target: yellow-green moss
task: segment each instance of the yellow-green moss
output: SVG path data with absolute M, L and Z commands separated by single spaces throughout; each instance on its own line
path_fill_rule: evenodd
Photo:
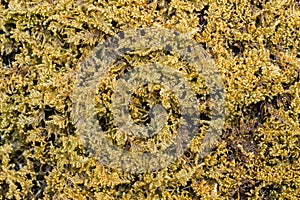
M 0 198 L 6 199 L 199 199 L 300 199 L 300 80 L 300 6 L 299 1 L 291 0 L 268 1 L 264 0 L 224 0 L 186 1 L 180 0 L 138 1 L 44 0 L 1 0 L 0 5 L 0 183 Z M 163 27 L 187 33 L 210 53 L 222 75 L 227 95 L 226 110 L 227 117 L 220 143 L 202 160 L 197 157 L 202 136 L 195 138 L 189 151 L 169 167 L 150 174 L 138 175 L 126 174 L 103 167 L 85 148 L 76 132 L 71 117 L 72 93 L 75 75 L 79 68 L 78 62 L 85 58 L 101 41 L 127 28 L 150 27 Z

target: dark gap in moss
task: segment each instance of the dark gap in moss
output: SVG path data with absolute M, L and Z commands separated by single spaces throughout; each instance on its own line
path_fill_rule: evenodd
M 51 133 L 51 135 L 47 137 L 45 141 L 47 142 L 51 142 L 54 143 L 56 139 L 56 135 L 53 133 Z
M 292 181 L 291 182 L 289 185 L 291 188 L 292 189 L 296 190 L 297 188 L 298 181 L 296 180 L 297 181 L 294 180 Z
M 225 133 L 220 137 L 227 142 L 227 149 L 231 150 L 227 154 L 227 159 L 230 161 L 234 159 L 243 162 L 247 162 L 247 156 L 243 154 L 238 146 L 241 145 L 245 151 L 253 153 L 256 155 L 258 154 L 258 142 L 260 142 L 256 139 L 256 130 L 265 123 L 266 118 L 271 116 L 269 112 L 266 108 L 268 103 L 268 97 L 266 100 L 251 104 L 246 108 L 242 108 L 243 115 L 243 119 L 242 121 L 238 115 L 226 129 Z
M 36 80 L 35 78 L 33 81 L 33 86 L 36 86 L 38 82 L 37 78 Z
M 257 78 L 261 76 L 262 74 L 262 67 L 258 67 L 260 68 L 256 71 L 255 72 L 254 74 Z
M 193 82 L 197 82 L 198 78 L 199 77 L 194 77 L 189 81 Z
M 207 121 L 212 119 L 211 116 L 205 113 L 200 113 L 200 116 L 199 116 L 201 120 L 206 120 Z
M 9 190 L 9 183 L 8 185 L 4 179 L 3 183 L 0 184 L 0 193 L 3 199 L 7 198 L 6 197 L 6 195 Z
M 57 114 L 58 112 L 55 108 L 48 105 L 46 105 L 44 109 L 45 116 L 45 120 L 50 120 L 50 116 Z
M 67 123 L 67 130 L 66 128 L 67 132 L 67 135 L 75 135 L 76 129 L 76 128 L 71 119 L 70 118 L 70 116 L 68 116 L 68 119 L 70 119 Z
M 272 106 L 276 109 L 279 109 L 280 108 L 278 104 L 278 98 L 281 98 L 278 96 L 276 96 L 272 98 L 271 101 Z
M 289 51 L 292 51 L 294 47 L 293 45 L 289 45 L 288 48 Z
M 29 180 L 33 179 L 32 178 L 31 174 L 27 173 L 26 176 L 27 179 Z
M 237 198 L 239 197 L 239 199 L 247 199 L 250 197 L 247 194 L 247 193 L 250 194 L 252 190 L 256 190 L 254 189 L 259 186 L 261 183 L 261 181 L 257 181 L 250 179 L 242 179 L 241 181 L 241 185 L 236 188 L 235 193 L 232 195 Z
M 38 127 L 45 127 L 46 125 L 44 119 L 43 119 L 39 122 Z M 44 133 L 43 131 L 43 134 L 47 134 L 46 130 Z
M 96 6 L 100 7 L 105 8 L 104 3 L 103 5 L 104 1 L 95 0 L 91 3 L 95 6 Z
M 89 152 L 84 149 L 83 149 L 78 146 L 76 147 L 75 147 L 74 151 L 79 155 L 84 157 L 88 157 L 89 156 Z
M 142 118 L 142 120 L 144 123 L 144 125 L 149 125 L 151 122 L 151 117 L 150 119 L 149 115 L 145 115 L 147 116 L 144 118 Z M 152 131 L 148 130 L 148 134 L 150 134 L 150 132 Z
M 171 119 L 169 118 L 167 121 L 167 125 L 172 125 L 173 123 Z
M 285 82 L 281 83 L 282 86 L 284 90 L 288 90 L 291 85 L 292 85 L 294 84 L 287 83 L 283 83 Z
M 173 19 L 171 18 L 176 15 L 176 10 L 173 8 L 170 9 L 170 2 L 169 0 L 165 0 L 163 1 L 158 1 L 158 3 L 157 3 L 155 8 L 155 12 L 159 13 L 160 12 L 163 10 L 165 11 L 160 15 L 163 17 L 163 22 L 165 22 L 169 20 L 169 19 Z
M 64 66 L 60 64 L 57 64 L 56 62 L 55 67 L 55 71 L 58 72 L 62 69 L 64 68 Z
M 23 88 L 24 95 L 26 96 L 30 95 L 30 90 L 29 92 L 28 88 L 29 87 L 27 83 Z
M 230 149 L 227 153 L 226 158 L 226 160 L 230 162 L 234 160 L 235 160 L 235 155 L 233 151 L 231 150 Z
M 249 1 L 252 2 L 250 3 L 260 9 L 263 9 L 263 2 L 265 1 L 259 0 L 253 0 Z
M 165 0 L 165 4 L 168 5 L 169 5 L 172 0 Z
M 51 170 L 52 172 L 53 166 L 50 165 L 46 163 L 47 164 L 44 164 L 42 165 L 41 170 L 42 174 L 48 175 Z
M 200 32 L 203 32 L 204 31 L 207 24 L 208 23 L 206 19 L 204 19 L 208 16 L 207 12 L 209 9 L 209 5 L 205 5 L 203 9 L 200 11 L 196 11 L 197 14 L 198 12 L 198 16 L 199 28 Z
M 270 167 L 274 167 L 278 165 L 278 161 L 282 162 L 282 160 L 277 158 L 278 157 L 269 156 L 265 158 L 267 158 L 267 160 L 266 164 Z
M 16 21 L 15 23 L 13 22 L 9 22 L 4 25 L 4 26 L 8 31 L 9 33 L 12 29 L 16 29 Z
M 64 44 L 65 40 L 68 39 L 68 33 L 66 33 L 62 31 L 57 33 L 59 37 L 56 38 L 60 41 L 60 44 Z M 70 26 L 66 26 L 66 29 L 72 29 L 74 28 Z
M 209 100 L 209 95 L 199 94 L 197 92 L 196 97 L 199 101 L 199 103 L 205 103 L 205 101 Z
M 126 140 L 124 147 L 125 152 L 126 151 L 130 151 L 131 147 L 131 142 L 128 140 Z
M 89 25 L 85 22 L 83 22 L 81 27 L 83 28 L 81 29 L 88 30 L 89 30 Z M 79 29 L 79 31 L 80 31 L 80 30 Z
M 17 110 L 12 110 L 12 113 L 13 117 L 17 117 L 22 113 Z
M 258 15 L 255 20 L 255 25 L 258 29 L 259 26 L 261 26 L 262 20 L 261 19 L 261 15 Z
M 150 4 L 156 1 L 153 0 L 147 0 L 146 3 L 146 4 Z
M 297 74 L 295 78 L 295 79 L 288 83 L 286 83 L 282 82 L 281 84 L 284 90 L 289 90 L 290 87 L 298 82 L 299 82 L 300 76 L 299 78 L 300 74 L 300 69 L 298 72 L 296 69 L 296 74 Z
M 207 48 L 207 44 L 205 43 L 200 43 L 204 49 L 205 51 Z
M 188 150 L 187 150 L 183 153 L 182 158 L 185 160 L 186 164 L 190 166 L 191 167 L 193 167 L 193 162 L 194 164 L 197 156 L 197 153 L 192 152 L 189 148 Z
M 39 160 L 35 160 L 33 164 L 33 166 L 34 172 L 38 173 L 40 171 L 41 163 Z
M 65 50 L 70 49 L 70 43 L 65 42 L 63 46 L 62 45 L 62 49 L 67 49 Z
M 119 23 L 117 21 L 113 20 L 112 21 L 111 23 L 113 27 L 118 28 L 119 28 Z
M 44 176 L 39 174 L 39 175 L 36 176 L 36 180 L 39 181 L 43 180 L 44 178 Z
M 268 161 L 270 158 L 269 153 L 270 155 L 270 150 L 272 147 L 272 143 L 268 142 L 267 142 L 264 144 L 268 146 L 267 147 L 264 152 L 264 157 L 267 158 Z
M 16 147 L 11 154 L 9 164 L 14 164 L 13 169 L 17 171 L 18 171 L 27 164 L 27 162 L 23 154 L 24 150 L 20 147 Z
M 42 142 L 35 141 L 34 144 L 34 146 L 40 147 L 41 143 Z
M 5 9 L 8 9 L 9 7 L 9 0 L 8 2 L 4 0 L 2 0 L 0 1 L 1 5 L 3 5 Z
M 38 160 L 29 158 L 33 163 L 33 167 L 34 171 L 36 174 L 36 180 L 32 180 L 33 186 L 32 185 L 31 190 L 35 195 L 35 199 L 37 198 L 41 198 L 43 197 L 43 193 L 47 185 L 46 178 L 46 176 L 48 176 L 50 171 L 54 168 L 50 165 L 46 163 L 47 164 L 43 164 Z
M 88 187 L 83 184 L 85 183 L 80 183 L 76 186 L 80 187 L 83 191 L 87 191 L 88 192 L 89 191 Z
M 264 123 L 267 118 L 270 117 L 270 114 L 268 113 L 266 108 L 268 103 L 268 97 L 265 98 L 267 99 L 257 102 L 258 103 L 253 103 L 245 109 L 249 111 L 244 113 L 245 116 L 250 116 L 250 119 L 255 119 L 255 127 L 253 128 L 256 128 Z
M 158 194 L 158 198 L 162 199 L 163 198 L 162 193 L 162 192 L 161 188 L 157 188 L 154 192 L 157 196 Z
M 165 9 L 169 9 L 169 5 L 171 1 L 172 0 L 162 0 L 164 1 L 160 1 L 158 2 L 155 10 L 158 11 L 159 11 L 165 8 Z
M 187 185 L 181 186 L 183 185 L 177 186 L 179 187 L 175 189 L 178 189 L 180 191 L 187 191 L 189 194 L 189 196 L 197 197 L 198 196 L 196 192 L 193 190 L 192 186 L 191 186 L 193 182 L 190 180 L 188 180 L 186 184 Z
M 292 94 L 284 93 L 282 95 L 278 95 L 278 100 L 281 104 L 281 106 L 282 104 L 285 111 L 291 110 L 290 109 L 290 107 L 293 99 L 291 95 Z
M 60 146 L 60 143 L 57 142 L 58 138 L 58 135 L 53 133 L 51 135 L 47 137 L 45 141 L 50 143 L 51 141 L 51 145 L 55 145 L 53 146 L 58 147 Z
M 275 55 L 271 53 L 269 56 L 270 59 L 274 61 L 275 59 L 276 61 L 276 59 Z
M 2 137 L 0 137 L 0 145 L 2 145 L 6 143 L 10 143 L 14 141 L 12 140 L 17 140 L 12 136 L 15 134 L 13 134 L 16 130 L 16 128 L 14 128 L 16 126 L 13 126 L 12 130 L 13 129 L 14 130 L 7 132 L 9 131 L 4 131 L 7 129 L 11 126 L 13 125 L 9 124 L 5 127 L 4 128 L 4 129 L 0 131 L 2 132 L 0 132 Z
M 110 119 L 106 116 L 101 116 L 97 115 L 97 119 L 99 123 L 99 127 L 100 125 L 101 127 L 104 132 L 109 130 L 111 127 L 109 125 Z
M 13 47 L 14 49 L 11 53 L 7 54 L 4 54 L 0 55 L 0 60 L 2 59 L 3 64 L 5 68 L 12 68 L 12 63 L 16 61 L 15 58 L 16 55 L 20 53 L 21 53 L 21 52 L 20 48 L 16 46 L 17 47 Z
M 129 182 L 131 183 L 122 183 L 115 186 L 114 188 L 117 192 L 116 197 L 118 198 L 122 198 L 122 194 L 125 193 L 129 193 L 130 190 L 133 186 L 133 182 Z
M 279 27 L 281 24 L 280 23 L 276 25 L 275 28 L 275 32 L 277 32 Z
M 235 161 L 244 163 L 247 162 L 248 159 L 246 155 L 244 155 L 238 146 L 240 145 L 244 146 L 244 142 L 243 138 L 242 138 L 238 136 L 234 135 L 236 133 L 232 133 L 234 138 L 235 139 L 224 139 L 224 142 L 225 140 L 227 144 L 226 148 L 231 151 L 227 156 L 227 160 L 232 161 L 230 160 L 235 160 Z
M 88 45 L 79 45 L 75 47 L 76 49 L 75 53 L 76 51 L 76 57 L 74 57 L 78 60 L 80 60 L 80 59 L 83 55 L 82 49 L 83 49 Z
M 255 143 L 255 141 L 252 135 L 253 133 L 251 132 L 246 133 L 249 134 L 245 136 L 245 141 L 243 145 L 242 145 L 245 151 L 252 153 L 254 153 L 255 156 L 257 156 L 258 152 L 258 145 L 259 144 Z
M 15 182 L 15 186 L 16 185 L 18 190 L 21 192 L 22 191 L 22 187 L 20 183 L 19 182 Z
M 277 183 L 272 183 L 272 184 L 261 188 L 259 192 L 262 196 L 260 197 L 265 200 L 270 200 L 277 199 L 282 190 L 281 185 L 280 185 Z
M 38 13 L 34 13 L 34 16 L 32 18 L 34 19 L 31 21 L 36 22 L 35 25 L 36 26 L 38 26 L 41 20 L 42 21 L 46 21 L 43 19 L 46 19 L 46 16 L 41 15 L 43 14 Z
M 42 199 L 44 196 L 44 191 L 47 185 L 45 180 L 41 181 L 39 181 L 33 180 L 32 182 L 33 186 L 31 187 L 31 191 L 32 191 L 34 195 L 33 199 Z
M 104 34 L 103 36 L 103 40 L 101 41 L 106 41 L 112 37 L 112 36 L 108 34 Z
M 236 56 L 242 54 L 244 51 L 244 47 L 243 43 L 239 42 L 231 44 L 229 43 L 228 45 L 231 50 L 233 54 L 233 56 Z

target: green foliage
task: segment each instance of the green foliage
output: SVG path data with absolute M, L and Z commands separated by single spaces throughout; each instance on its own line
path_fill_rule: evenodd
M 280 0 L 276 1 L 254 0 L 194 1 L 174 0 L 151 1 L 117 0 L 112 1 L 70 0 L 31 0 L 1 0 L 0 5 L 0 191 L 0 198 L 7 199 L 200 199 L 300 199 L 300 193 L 300 50 L 300 3 L 295 0 Z M 203 160 L 198 157 L 199 147 L 204 136 L 200 134 L 193 140 L 190 149 L 174 163 L 166 168 L 150 174 L 134 175 L 119 172 L 102 166 L 85 148 L 76 132 L 71 118 L 73 85 L 80 61 L 106 38 L 129 28 L 150 27 L 170 28 L 185 33 L 205 47 L 206 51 L 210 53 L 222 75 L 227 95 L 226 112 L 227 117 L 220 142 Z M 145 59 L 172 62 L 174 58 L 153 51 L 127 58 L 127 62 L 132 66 L 143 63 Z M 109 101 L 103 95 L 98 100 Z M 196 91 L 202 85 L 194 85 Z M 108 79 L 106 87 L 111 87 Z

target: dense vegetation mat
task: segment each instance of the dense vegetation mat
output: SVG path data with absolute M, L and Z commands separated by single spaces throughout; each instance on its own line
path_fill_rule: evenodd
M 0 0 L 0 198 L 5 199 L 300 199 L 300 193 L 300 4 L 298 0 L 212 0 L 194 1 L 172 0 L 146 0 L 140 1 L 128 0 L 97 1 L 85 0 Z M 80 68 L 80 62 L 92 52 L 94 48 L 108 38 L 128 29 L 141 28 L 146 27 L 160 27 L 174 30 L 189 35 L 191 39 L 201 45 L 212 58 L 222 77 L 226 95 L 226 117 L 221 136 L 218 141 L 204 158 L 198 156 L 203 137 L 202 132 L 192 141 L 189 149 L 174 162 L 166 167 L 151 173 L 139 174 L 122 172 L 102 165 L 81 140 L 72 117 L 73 89 L 77 72 Z M 107 102 L 111 101 L 111 80 L 119 75 L 122 69 L 117 66 L 130 68 L 148 61 L 181 64 L 183 69 L 188 71 L 189 67 L 169 54 L 153 50 L 136 55 L 124 56 L 106 79 L 99 80 L 99 95 L 96 97 L 100 124 L 105 120 L 110 119 Z M 142 111 L 138 111 L 138 105 L 144 105 L 149 100 L 159 103 L 176 98 L 171 96 L 154 96 L 158 86 L 153 85 L 141 89 L 133 99 L 137 105 L 131 110 L 139 124 L 146 122 L 141 113 L 151 108 L 143 107 Z M 134 141 L 124 141 L 115 137 L 115 142 L 126 149 L 140 143 Z M 177 121 L 171 116 L 169 126 Z M 107 125 L 106 130 L 113 130 L 113 126 Z M 187 78 L 193 82 L 194 79 L 187 74 Z M 199 91 L 198 96 L 204 97 L 203 92 Z M 116 133 L 111 131 L 111 138 Z M 206 118 L 205 112 L 201 117 Z

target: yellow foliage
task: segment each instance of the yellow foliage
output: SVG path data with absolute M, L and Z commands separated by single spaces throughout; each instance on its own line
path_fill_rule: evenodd
M 115 0 L 111 1 L 73 0 L 1 0 L 0 6 L 0 199 L 7 199 L 202 199 L 300 199 L 300 193 L 300 11 L 300 5 L 298 0 L 279 0 L 275 1 L 257 0 L 147 0 Z M 80 67 L 79 63 L 99 44 L 109 37 L 128 29 L 142 27 L 163 27 L 181 32 L 203 46 L 213 59 L 222 76 L 226 93 L 226 119 L 221 138 L 217 145 L 203 158 L 199 155 L 206 128 L 205 123 L 191 143 L 190 149 L 169 166 L 153 173 L 136 175 L 121 172 L 102 166 L 76 134 L 75 125 L 71 118 L 73 85 Z M 176 69 L 190 70 L 188 66 L 174 55 L 165 55 L 157 49 L 122 57 L 122 64 L 113 69 L 108 78 L 99 82 L 99 95 L 95 97 L 97 114 L 111 118 L 109 107 L 113 88 L 112 83 L 125 67 L 135 67 L 149 61 L 172 65 Z M 198 82 L 192 82 L 192 87 L 197 93 L 205 96 L 207 92 L 199 77 Z M 153 95 L 158 88 L 154 85 L 150 92 L 144 88 L 136 95 L 142 97 Z M 166 95 L 160 98 L 166 107 L 171 108 L 170 100 L 171 96 Z M 127 148 L 124 135 L 117 135 L 116 142 Z M 133 112 L 138 120 L 144 110 L 138 110 L 138 105 Z M 192 80 L 195 74 L 183 72 L 188 80 Z M 205 114 L 208 102 L 198 107 Z M 108 126 L 111 135 L 117 132 L 112 126 Z M 133 99 L 135 105 L 143 104 L 139 100 Z M 174 116 L 169 116 L 172 124 L 176 123 Z M 170 136 L 168 131 L 161 138 Z

